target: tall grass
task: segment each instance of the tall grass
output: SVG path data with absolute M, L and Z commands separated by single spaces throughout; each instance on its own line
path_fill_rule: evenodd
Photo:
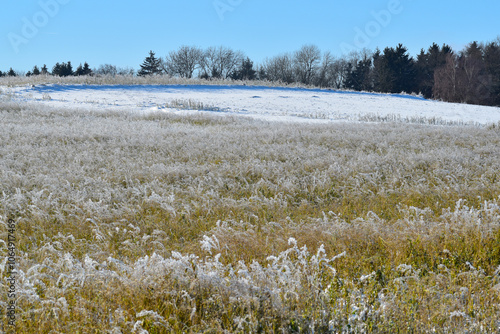
M 202 114 L 187 116 L 159 113 L 140 115 L 128 113 L 69 111 L 8 102 L 0 105 L 0 197 L 0 240 L 7 240 L 6 219 L 13 218 L 17 223 L 18 272 L 17 333 L 46 333 L 287 332 L 494 332 L 500 330 L 500 144 L 498 127 L 428 126 L 394 123 L 370 124 L 288 124 Z M 0 291 L 6 291 L 6 245 L 0 241 L 2 257 Z M 1 294 L 0 306 L 5 309 L 6 293 Z
M 82 76 L 73 76 L 63 77 L 48 75 L 37 75 L 39 76 L 22 77 L 24 76 L 13 77 L 5 76 L 0 78 L 0 86 L 11 87 L 29 85 L 39 85 L 56 84 L 65 85 L 70 84 L 93 85 L 197 85 L 201 84 L 206 85 L 235 85 L 256 86 L 279 87 L 285 86 L 290 87 L 295 87 L 314 88 L 314 86 L 309 86 L 298 83 L 285 84 L 279 81 L 257 80 L 243 80 L 221 79 L 180 78 L 167 75 L 145 76 L 119 75 L 104 75 Z

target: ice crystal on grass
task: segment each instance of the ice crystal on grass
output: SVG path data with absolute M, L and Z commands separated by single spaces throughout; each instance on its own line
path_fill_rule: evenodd
M 16 220 L 18 329 L 20 333 L 89 331 L 119 333 L 167 331 L 178 332 L 393 332 L 397 331 L 492 332 L 498 330 L 499 279 L 500 181 L 498 177 L 500 149 L 497 129 L 473 127 L 432 127 L 403 124 L 366 124 L 294 125 L 199 115 L 182 117 L 168 114 L 137 115 L 126 113 L 54 110 L 34 105 L 14 105 L 1 102 L 0 161 L 0 290 L 7 291 L 8 219 Z M 8 302 L 5 295 L 0 300 L 2 307 Z
M 203 239 L 201 242 L 201 249 L 208 252 L 212 255 L 212 249 L 219 250 L 220 248 L 220 246 L 216 236 L 214 234 L 211 238 L 205 235 L 204 234 Z

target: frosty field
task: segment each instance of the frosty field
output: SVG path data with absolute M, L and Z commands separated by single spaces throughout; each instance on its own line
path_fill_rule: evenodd
M 0 88 L 0 229 L 2 331 L 7 332 L 7 219 L 15 219 L 18 277 L 16 289 L 17 333 L 290 333 L 495 332 L 500 330 L 500 109 L 429 101 L 415 97 L 286 88 L 211 86 L 131 86 L 39 85 Z
M 451 122 L 460 123 L 484 124 L 500 122 L 500 108 L 438 102 L 408 95 L 379 94 L 313 89 L 251 86 L 191 85 L 52 85 L 35 85 L 35 87 L 2 88 L 13 96 L 15 100 L 35 101 L 52 107 L 91 110 L 133 111 L 144 113 L 157 111 L 174 112 L 179 109 L 199 109 L 231 115 L 238 115 L 267 120 L 323 122 L 328 121 L 378 121 L 397 120 L 405 122 L 438 124 Z

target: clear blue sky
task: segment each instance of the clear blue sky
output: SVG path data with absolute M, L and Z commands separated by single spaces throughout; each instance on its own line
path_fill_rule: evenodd
M 70 61 L 75 65 L 87 61 L 93 67 L 106 63 L 137 68 L 151 48 L 160 57 L 182 45 L 195 45 L 203 48 L 214 45 L 222 45 L 242 51 L 257 63 L 267 57 L 298 49 L 305 44 L 316 44 L 323 51 L 329 51 L 338 56 L 350 48 L 365 47 L 371 49 L 395 46 L 399 43 L 406 45 L 413 56 L 433 42 L 440 44 L 447 43 L 457 50 L 473 40 L 492 41 L 500 35 L 500 0 L 459 1 L 435 0 L 308 0 L 125 0 L 117 1 L 95 0 L 3 0 L 0 15 L 0 70 L 4 71 L 11 67 L 20 71 L 30 70 L 35 65 L 47 64 L 50 69 L 57 62 Z

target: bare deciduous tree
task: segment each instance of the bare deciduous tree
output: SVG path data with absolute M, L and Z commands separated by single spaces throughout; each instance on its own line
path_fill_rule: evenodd
M 321 51 L 317 46 L 313 45 L 304 45 L 301 49 L 295 52 L 293 61 L 294 63 L 294 68 L 296 76 L 299 81 L 304 84 L 312 84 L 318 66 L 321 60 Z
M 194 71 L 199 67 L 202 60 L 203 54 L 202 50 L 196 47 L 186 46 L 182 46 L 176 51 L 171 51 L 167 57 L 166 56 L 165 67 L 166 72 L 172 75 L 177 75 L 183 78 L 192 78 Z
M 450 102 L 457 102 L 475 104 L 487 104 L 491 103 L 490 91 L 492 86 L 491 77 L 487 75 L 485 65 L 483 60 L 482 47 L 473 41 L 460 55 L 450 54 L 447 57 L 446 64 L 442 67 L 435 71 L 435 81 L 433 91 L 435 98 Z
M 483 58 L 483 53 L 484 47 L 475 42 L 473 42 L 467 46 L 460 58 L 460 66 L 462 70 L 461 85 L 463 92 L 463 96 L 462 98 L 463 102 L 474 104 L 485 104 L 489 98 L 489 88 L 491 85 L 490 79 L 486 74 L 486 70 Z
M 244 57 L 243 53 L 239 51 L 235 51 L 229 48 L 221 46 L 219 47 L 209 47 L 204 53 L 201 62 L 201 66 L 203 73 L 202 77 L 211 78 L 228 78 L 235 68 L 243 61 Z
M 273 81 L 279 81 L 288 84 L 294 82 L 293 64 L 293 60 L 290 54 L 283 54 L 274 57 L 270 59 L 265 59 L 263 66 L 264 71 L 268 80 Z
M 458 58 L 454 53 L 449 53 L 446 57 L 446 62 L 444 66 L 436 70 L 434 76 L 435 76 L 434 81 L 433 94 L 435 98 L 440 99 L 451 102 L 460 102 L 458 85 L 459 77 L 459 73 Z
M 350 64 L 345 58 L 341 58 L 334 61 L 331 66 L 330 70 L 331 72 L 330 77 L 330 81 L 329 86 L 336 88 L 344 88 L 345 81 L 350 69 Z
M 324 54 L 322 62 L 319 68 L 318 74 L 316 78 L 316 84 L 320 87 L 332 87 L 330 86 L 332 74 L 332 66 L 334 62 L 334 57 L 332 56 L 330 51 L 328 51 Z
M 93 70 L 94 73 L 98 75 L 108 75 L 113 76 L 117 75 L 117 68 L 115 65 L 107 64 L 100 64 L 98 68 Z

